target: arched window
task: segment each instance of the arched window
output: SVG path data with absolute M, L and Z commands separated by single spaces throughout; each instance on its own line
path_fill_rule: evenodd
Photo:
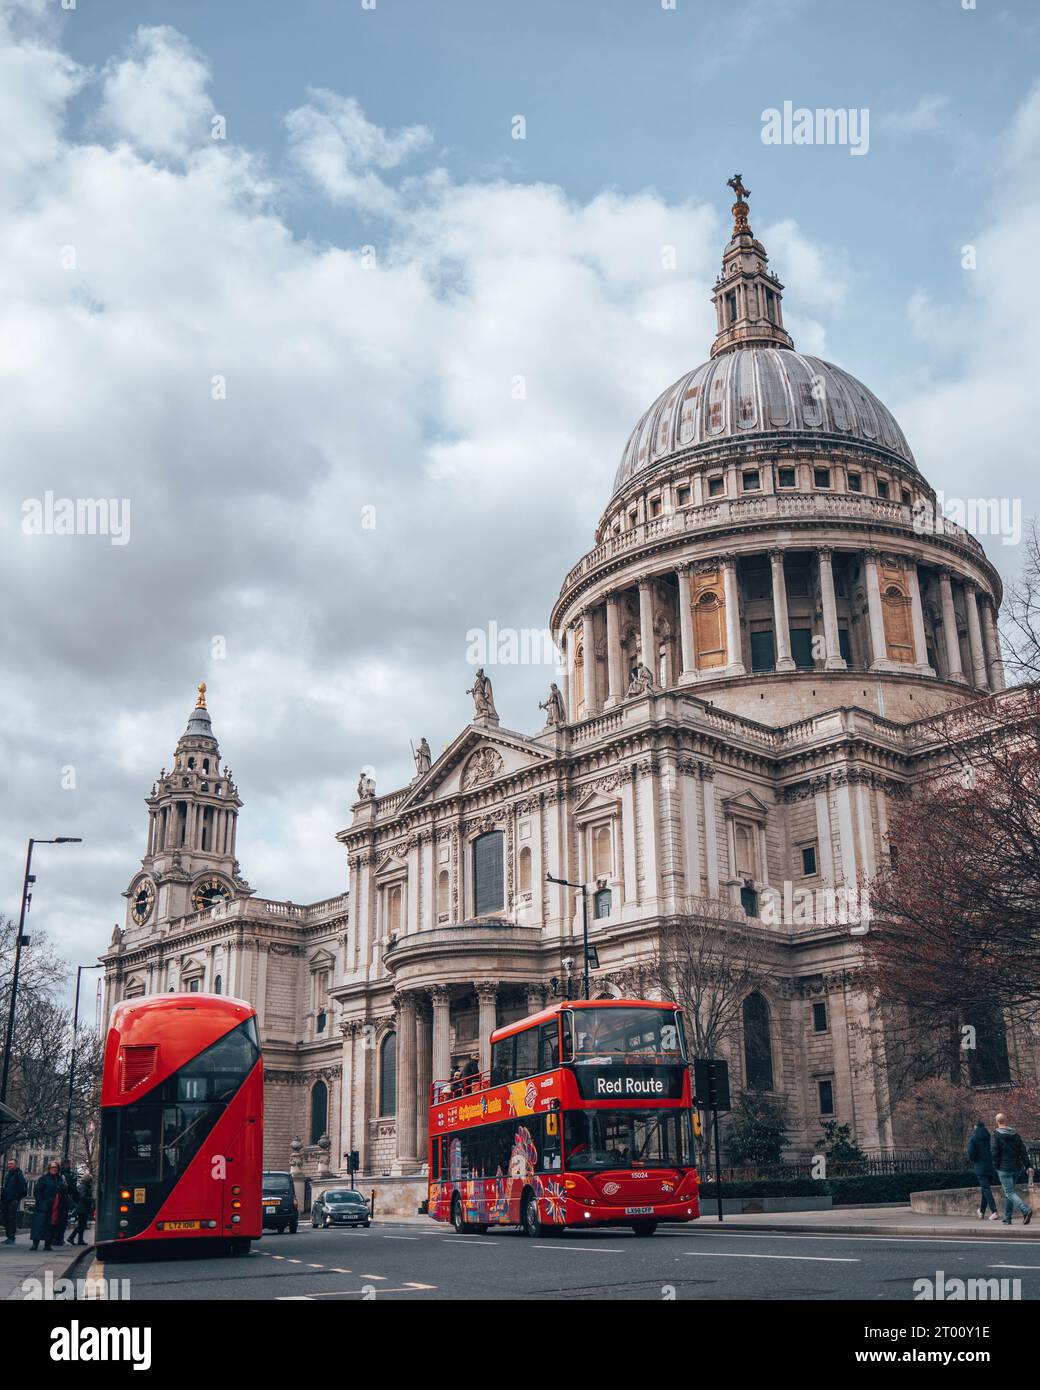
M 438 919 L 446 919 L 450 912 L 450 883 L 448 869 L 442 869 L 438 876 L 437 901 L 437 909 Z
M 477 837 L 473 844 L 473 881 L 474 915 L 479 916 L 504 909 L 503 849 L 503 834 L 493 830 Z
M 316 1144 L 327 1133 L 328 1121 L 328 1089 L 324 1081 L 319 1080 L 311 1090 L 310 1144 Z
M 395 1032 L 390 1032 L 384 1039 L 380 1048 L 379 1099 L 379 1115 L 384 1116 L 396 1115 L 396 1051 L 397 1041 Z
M 532 857 L 530 848 L 525 847 L 520 850 L 519 863 L 519 890 L 521 894 L 530 894 L 532 878 Z
M 215 978 L 214 983 L 214 993 L 218 995 L 222 994 L 222 976 L 218 974 Z
M 970 1081 L 973 1086 L 1007 1085 L 1011 1080 L 1010 1065 L 1005 1024 L 999 1007 L 984 1005 L 973 1010 L 977 1018 L 974 1049 L 968 1051 Z
M 591 834 L 592 848 L 592 878 L 610 877 L 613 871 L 612 836 L 610 824 L 604 823 L 594 827 Z
M 747 1088 L 771 1091 L 773 1087 L 773 1066 L 769 1007 L 762 995 L 756 992 L 745 998 L 742 1008 L 746 1080 Z
M 400 933 L 402 910 L 402 890 L 398 885 L 388 889 L 387 898 L 387 933 L 392 935 Z

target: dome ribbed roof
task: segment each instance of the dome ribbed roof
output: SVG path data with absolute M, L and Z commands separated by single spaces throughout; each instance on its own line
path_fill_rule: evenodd
M 784 348 L 746 347 L 723 353 L 686 374 L 660 395 L 636 425 L 622 454 L 614 485 L 615 493 L 638 472 L 655 467 L 674 454 L 699 446 L 708 447 L 731 440 L 805 433 L 810 436 L 829 435 L 886 450 L 916 470 L 910 447 L 891 412 L 858 379 L 831 363 Z

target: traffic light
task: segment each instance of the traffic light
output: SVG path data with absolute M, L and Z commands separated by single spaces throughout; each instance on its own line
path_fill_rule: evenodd
M 728 1063 L 719 1059 L 694 1059 L 694 1103 L 700 1110 L 729 1111 L 731 1106 L 728 1071 Z

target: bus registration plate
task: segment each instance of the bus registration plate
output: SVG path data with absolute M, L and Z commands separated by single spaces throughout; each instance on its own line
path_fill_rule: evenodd
M 189 1220 L 185 1221 L 168 1221 L 164 1223 L 163 1229 L 167 1231 L 183 1231 L 196 1230 L 200 1229 L 200 1221 L 196 1220 Z
M 625 1208 L 625 1215 L 634 1216 L 653 1215 L 653 1208 L 649 1206 L 629 1206 Z

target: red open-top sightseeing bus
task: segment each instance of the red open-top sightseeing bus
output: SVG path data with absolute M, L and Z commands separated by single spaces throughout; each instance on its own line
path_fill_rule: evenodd
M 247 1252 L 251 1240 L 262 1235 L 263 1070 L 255 1009 L 245 1001 L 218 995 L 177 993 L 126 1000 L 114 1007 L 107 1036 L 102 1085 L 102 1122 L 96 1241 L 100 1245 L 128 1242 L 200 1239 L 228 1241 L 233 1251 Z
M 673 1004 L 636 1000 L 570 1000 L 500 1028 L 491 1035 L 491 1071 L 454 1081 L 436 1080 L 431 1089 L 428 1214 L 436 1220 L 451 1221 L 458 1232 L 484 1233 L 489 1225 L 518 1224 L 531 1237 L 570 1226 L 629 1225 L 639 1234 L 652 1234 L 659 1221 L 686 1222 L 699 1216 L 689 1073 L 680 1011 Z

